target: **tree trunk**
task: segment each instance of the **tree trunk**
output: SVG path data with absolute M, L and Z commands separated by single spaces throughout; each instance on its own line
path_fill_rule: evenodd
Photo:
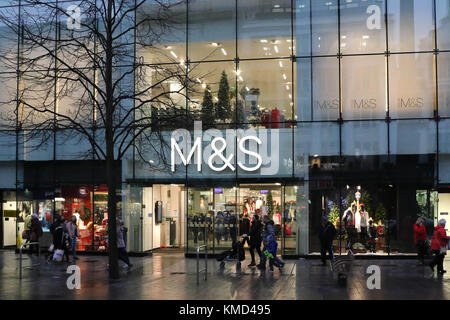
M 119 272 L 117 242 L 117 229 L 116 214 L 117 210 L 116 189 L 114 142 L 113 122 L 114 116 L 114 105 L 113 79 L 112 75 L 113 71 L 113 50 L 112 19 L 112 0 L 108 0 L 107 16 L 106 23 L 106 39 L 105 62 L 105 76 L 106 98 L 105 104 L 106 114 L 105 132 L 106 148 L 106 169 L 108 192 L 108 231 L 109 271 L 109 277 L 112 279 L 117 279 L 120 277 Z

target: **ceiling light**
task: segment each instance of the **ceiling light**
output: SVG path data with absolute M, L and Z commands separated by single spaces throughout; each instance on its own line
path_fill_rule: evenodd
M 292 95 L 290 93 L 289 95 L 289 99 L 292 99 Z
M 286 74 L 283 74 L 283 79 L 286 80 L 287 80 L 287 78 Z
M 201 80 L 198 78 L 196 78 L 196 81 L 199 83 L 201 83 Z
M 275 45 L 274 48 L 275 52 L 278 53 L 279 51 L 278 47 Z
M 202 88 L 206 88 L 206 83 L 203 83 L 202 86 Z
M 250 90 L 247 86 L 246 86 L 245 88 L 248 93 Z
M 274 7 L 275 8 L 280 8 L 280 5 L 279 4 L 275 4 Z
M 341 36 L 342 39 L 346 39 L 347 38 L 346 35 Z
M 221 48 L 221 50 L 224 56 L 225 55 L 226 57 L 227 53 L 226 50 L 223 48 Z
M 263 50 L 266 51 L 270 48 L 267 47 L 263 47 Z
M 176 54 L 175 54 L 171 49 L 170 54 L 177 59 L 178 58 Z
M 282 69 L 283 65 L 282 61 L 279 61 L 279 65 Z
M 286 86 L 286 90 L 289 90 L 289 86 L 287 84 Z
M 368 35 L 363 35 L 362 38 L 364 39 L 368 39 L 371 37 Z
M 239 80 L 242 81 L 243 81 L 243 80 L 242 76 L 239 76 Z
M 260 42 L 263 43 L 268 43 L 268 40 L 264 39 L 261 39 Z

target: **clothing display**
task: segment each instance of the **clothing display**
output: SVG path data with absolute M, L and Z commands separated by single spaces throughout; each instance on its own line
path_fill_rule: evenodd
M 259 210 L 263 204 L 263 201 L 260 199 L 259 198 L 256 202 L 256 209 Z
M 357 211 L 355 215 L 355 222 L 354 224 L 359 234 L 360 232 L 361 234 L 361 227 L 366 228 L 367 228 L 369 217 L 367 212 L 363 211 Z

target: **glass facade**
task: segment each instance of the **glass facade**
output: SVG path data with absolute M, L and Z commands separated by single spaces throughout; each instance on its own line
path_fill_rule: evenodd
M 201 244 L 208 244 L 212 253 L 224 252 L 241 233 L 245 217 L 267 212 L 275 222 L 280 254 L 289 257 L 319 252 L 318 231 L 321 215 L 328 215 L 339 231 L 334 242 L 336 252 L 344 252 L 349 245 L 357 253 L 397 254 L 415 252 L 412 226 L 418 215 L 423 215 L 432 226 L 450 210 L 446 200 L 450 184 L 450 141 L 448 137 L 450 110 L 449 80 L 450 76 L 450 0 L 345 0 L 243 1 L 196 0 L 178 4 L 170 9 L 172 28 L 157 40 L 145 41 L 145 24 L 136 32 L 144 39 L 129 50 L 142 65 L 139 71 L 123 78 L 123 86 L 142 86 L 141 78 L 153 86 L 149 96 L 170 91 L 135 114 L 135 118 L 172 116 L 174 120 L 161 128 L 161 140 L 148 142 L 144 133 L 116 166 L 117 180 L 121 190 L 120 214 L 129 228 L 128 241 L 130 251 L 142 252 L 165 246 L 182 246 L 189 255 Z M 81 110 L 93 120 L 86 127 L 96 133 L 94 142 L 78 136 L 71 127 L 42 129 L 39 135 L 25 127 L 12 128 L 0 120 L 0 176 L 0 187 L 3 192 L 3 246 L 15 244 L 11 237 L 31 213 L 39 213 L 43 222 L 52 220 L 53 214 L 80 215 L 82 235 L 79 250 L 105 250 L 104 235 L 106 222 L 104 158 L 92 145 L 104 146 L 104 129 L 95 125 L 97 115 L 93 108 Z M 54 93 L 55 84 L 44 73 L 39 83 L 26 81 L 28 73 L 33 78 L 43 70 L 25 70 L 19 74 L 20 64 L 12 66 L 0 59 L 1 100 L 16 92 L 24 99 L 54 106 L 64 115 L 74 116 L 87 96 L 71 87 L 72 95 L 60 98 Z M 194 121 L 202 121 L 201 141 L 203 166 L 201 172 L 194 161 L 186 166 L 178 159 L 174 170 L 162 160 L 171 158 L 169 146 L 174 129 L 183 128 L 193 135 Z M 14 53 L 20 43 L 1 23 L 0 49 L 3 55 Z M 20 1 L 1 1 L 0 15 L 22 15 L 26 21 L 28 9 L 18 10 Z M 257 158 L 240 150 L 240 143 L 246 136 L 257 136 L 262 142 L 258 146 L 249 140 L 241 146 L 256 149 L 262 162 L 255 171 L 247 169 L 256 165 Z M 223 159 L 208 160 L 215 153 L 210 142 L 221 136 L 228 144 Z M 15 104 L 3 102 L 0 112 L 22 120 Z M 135 15 L 136 22 L 156 8 L 149 0 Z M 129 60 L 118 61 L 115 73 L 119 76 L 127 73 Z M 347 223 L 353 203 L 357 206 L 353 224 Z M 96 75 L 95 67 L 86 63 L 86 72 Z M 14 232 L 8 230 L 12 218 L 17 220 Z M 48 26 L 50 35 L 60 22 L 55 18 L 55 26 Z M 168 71 L 181 73 L 179 77 L 167 77 Z M 46 145 L 40 145 L 41 137 L 48 137 Z

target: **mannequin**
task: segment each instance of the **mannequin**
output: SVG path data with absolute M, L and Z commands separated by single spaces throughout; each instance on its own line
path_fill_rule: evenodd
M 367 229 L 369 217 L 368 213 L 364 208 L 364 204 L 360 203 L 360 209 L 356 216 L 356 227 L 360 236 L 360 240 L 362 244 L 366 244 Z
M 263 202 L 260 196 L 259 198 L 256 202 L 256 210 L 260 210 L 260 209 L 263 204 Z
M 251 198 L 248 198 L 247 201 L 246 205 L 247 211 L 249 215 L 253 215 L 255 212 L 255 204 Z
M 264 201 L 260 208 L 261 217 L 263 217 L 268 214 L 268 210 L 266 205 Z
M 346 210 L 343 215 L 342 220 L 343 221 L 344 221 L 347 234 L 348 235 L 346 247 L 347 251 L 352 249 L 353 239 L 355 232 L 355 217 L 357 213 L 357 207 L 356 202 L 352 203 L 351 207 Z

